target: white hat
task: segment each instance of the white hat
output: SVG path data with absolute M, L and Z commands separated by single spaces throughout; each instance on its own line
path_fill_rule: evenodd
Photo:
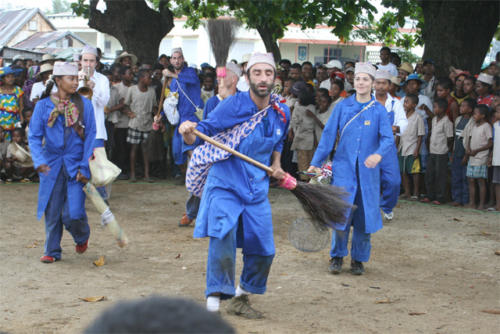
M 172 56 L 175 53 L 181 53 L 183 56 L 183 53 L 182 48 L 178 47 L 174 48 L 172 48 L 171 53 Z
M 241 63 L 244 64 L 242 63 L 247 63 L 249 60 L 251 56 L 251 54 L 249 53 L 245 54 L 242 56 L 242 60 Z
M 343 68 L 343 67 L 340 61 L 335 59 L 334 59 L 332 60 L 331 60 L 326 64 L 325 65 L 326 68 L 330 69 L 334 68 L 338 68 L 339 70 Z
M 365 73 L 371 75 L 369 76 L 375 77 L 376 72 L 376 68 L 371 64 L 367 62 L 365 63 L 359 62 L 355 64 L 355 74 L 361 73 Z
M 91 54 L 97 57 L 98 56 L 97 51 L 97 49 L 91 46 L 87 45 L 85 45 L 82 50 L 81 53 L 81 55 L 86 54 Z
M 487 84 L 489 85 L 493 85 L 494 77 L 488 74 L 484 73 L 480 73 L 477 79 L 477 80 Z
M 37 74 L 38 76 L 44 73 L 49 71 L 53 71 L 53 65 L 52 65 L 49 63 L 45 63 L 40 66 L 40 70 L 38 74 Z
M 259 52 L 252 54 L 249 60 L 247 65 L 247 69 L 249 69 L 254 65 L 258 63 L 262 63 L 271 65 L 272 66 L 274 70 L 276 70 L 276 66 L 273 55 L 272 53 L 257 53 Z
M 61 76 L 65 75 L 76 76 L 78 75 L 78 65 L 75 63 L 57 61 L 54 63 L 53 74 L 55 76 Z
M 42 57 L 42 62 L 41 60 L 40 64 L 43 64 L 47 62 L 55 60 L 55 57 L 53 55 L 49 54 L 44 54 Z
M 115 60 L 115 63 L 120 63 L 123 58 L 128 57 L 131 59 L 133 65 L 135 65 L 136 64 L 138 59 L 136 55 L 128 53 L 127 51 L 123 51 Z
M 242 73 L 240 66 L 237 65 L 232 62 L 228 62 L 226 65 L 226 69 L 233 72 L 234 73 L 239 77 L 243 74 Z
M 375 79 L 384 79 L 390 81 L 391 81 L 391 77 L 392 77 L 391 73 L 386 70 L 381 69 L 377 69 L 375 75 Z

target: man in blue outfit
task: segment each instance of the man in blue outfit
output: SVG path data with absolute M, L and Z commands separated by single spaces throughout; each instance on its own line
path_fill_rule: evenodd
M 219 103 L 226 98 L 235 94 L 237 90 L 236 86 L 241 75 L 241 70 L 239 66 L 231 62 L 226 64 L 226 77 L 221 80 L 219 78 L 218 94 L 208 99 L 205 105 L 203 113 L 203 119 L 206 119 L 209 113 L 214 110 Z M 195 219 L 198 213 L 200 202 L 200 198 L 191 194 L 186 203 L 186 210 L 179 223 L 179 227 L 185 227 L 190 225 Z
M 219 159 L 215 157 L 205 182 L 194 233 L 195 238 L 210 237 L 207 264 L 206 284 L 207 310 L 218 312 L 221 299 L 233 298 L 228 307 L 228 313 L 254 319 L 263 317 L 262 313 L 252 308 L 249 303 L 248 295 L 252 293 L 263 294 L 266 289 L 267 279 L 275 252 L 270 202 L 268 201 L 269 177 L 266 172 L 236 157 L 229 155 Z M 187 144 L 193 144 L 197 140 L 192 130 L 196 129 L 209 136 L 219 135 L 226 130 L 224 140 L 241 152 L 262 163 L 271 166 L 273 170 L 272 176 L 280 180 L 284 178 L 285 174 L 280 165 L 280 154 L 287 131 L 290 116 L 288 106 L 280 103 L 276 96 L 271 94 L 276 74 L 276 68 L 272 54 L 255 53 L 250 59 L 247 68 L 247 79 L 251 89 L 247 92 L 241 92 L 224 100 L 208 115 L 207 119 L 197 123 L 189 121 L 182 123 L 179 130 Z M 238 286 L 235 291 L 235 262 L 236 248 L 242 248 L 243 258 L 243 269 Z M 210 157 L 213 151 L 211 145 L 203 144 L 195 150 L 190 165 L 198 160 L 198 152 L 203 159 Z
M 180 117 L 179 124 L 185 121 L 198 122 L 199 120 L 196 114 L 198 108 L 203 108 L 203 102 L 201 98 L 201 91 L 199 79 L 195 69 L 185 66 L 182 48 L 173 48 L 170 61 L 174 68 L 175 72 L 165 69 L 162 75 L 174 78 L 170 85 L 170 92 L 178 92 L 179 98 L 177 108 Z M 174 131 L 172 142 L 172 146 L 175 165 L 182 166 L 186 161 L 187 156 L 193 148 L 183 142 L 182 138 L 178 131 L 178 125 Z
M 71 234 L 76 244 L 76 252 L 83 253 L 87 248 L 90 231 L 85 210 L 85 195 L 83 191 L 83 187 L 90 177 L 90 172 L 88 162 L 93 152 L 96 129 L 93 107 L 91 101 L 75 93 L 78 86 L 78 66 L 73 63 L 56 62 L 53 69 L 54 80 L 58 90 L 55 94 L 48 96 L 44 94 L 37 104 L 30 122 L 29 143 L 34 165 L 40 176 L 40 182 L 37 215 L 38 220 L 45 214 L 45 225 L 46 237 L 44 255 L 40 260 L 45 263 L 51 263 L 61 259 L 61 248 L 60 243 L 64 226 Z M 52 90 L 54 82 L 50 82 L 47 86 L 46 94 Z

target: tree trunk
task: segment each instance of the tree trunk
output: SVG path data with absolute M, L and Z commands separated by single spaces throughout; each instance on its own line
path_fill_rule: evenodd
M 98 0 L 90 0 L 90 7 L 89 26 L 99 31 L 113 36 L 118 39 L 124 49 L 125 50 L 136 55 L 141 63 L 145 63 L 154 64 L 158 55 L 159 45 L 161 41 L 170 30 L 174 27 L 173 14 L 167 7 L 168 0 L 164 0 L 160 1 L 160 10 L 158 11 L 149 7 L 144 0 L 137 1 L 131 0 L 118 1 L 110 0 L 105 0 L 106 5 L 106 9 L 103 13 L 96 9 Z
M 273 34 L 272 30 L 265 26 L 257 28 L 257 29 L 263 41 L 266 48 L 267 52 L 271 52 L 273 54 L 275 62 L 278 63 L 281 59 L 281 53 L 279 47 L 277 43 L 277 39 L 273 37 L 277 34 Z M 283 35 L 283 33 L 279 34 L 277 35 Z
M 421 0 L 419 5 L 423 8 L 424 26 L 422 33 L 425 44 L 423 59 L 432 59 L 436 64 L 436 76 L 448 76 L 450 65 L 460 69 L 467 70 L 474 74 L 478 74 L 500 20 L 500 1 L 449 1 Z

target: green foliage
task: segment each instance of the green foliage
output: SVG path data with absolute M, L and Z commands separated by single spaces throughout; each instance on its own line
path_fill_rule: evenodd
M 74 2 L 70 5 L 72 10 L 75 15 L 84 17 L 84 18 L 88 19 L 89 17 L 90 12 L 90 8 L 88 4 L 85 3 L 85 0 L 76 0 L 78 1 Z
M 69 3 L 65 0 L 52 0 L 52 9 L 49 13 L 54 14 L 66 12 L 71 8 Z

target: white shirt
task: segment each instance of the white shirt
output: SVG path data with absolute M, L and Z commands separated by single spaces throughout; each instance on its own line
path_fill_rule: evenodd
M 408 124 L 405 111 L 404 110 L 403 103 L 399 100 L 393 97 L 387 92 L 387 98 L 385 103 L 385 107 L 388 112 L 394 111 L 394 123 L 390 125 L 399 126 L 400 130 L 396 135 L 400 136 L 405 130 Z
M 34 99 L 39 99 L 46 89 L 46 85 L 44 85 L 43 81 L 41 81 L 33 84 L 30 96 L 30 100 L 32 103 Z M 51 92 L 54 93 L 58 92 L 57 91 L 57 87 L 58 86 L 54 85 Z
M 93 76 L 89 79 L 95 83 L 93 90 L 92 103 L 94 110 L 95 119 L 96 123 L 96 139 L 100 139 L 107 140 L 107 135 L 105 125 L 104 109 L 107 105 L 109 101 L 110 97 L 110 88 L 109 81 L 107 77 L 95 71 Z M 80 84 L 79 88 L 82 86 Z
M 238 91 L 245 92 L 249 90 L 249 86 L 246 80 L 244 75 L 240 77 L 238 83 L 237 82 L 237 87 Z
M 378 69 L 380 69 L 388 71 L 392 76 L 396 76 L 398 75 L 398 71 L 396 66 L 392 63 L 389 63 L 385 65 L 379 64 L 377 64 Z

